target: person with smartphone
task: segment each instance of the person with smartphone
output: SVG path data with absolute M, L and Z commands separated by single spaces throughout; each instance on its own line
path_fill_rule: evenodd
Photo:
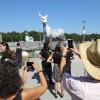
M 62 83 L 60 68 L 61 54 L 61 44 L 57 44 L 55 47 L 55 48 L 54 52 L 50 55 L 47 61 L 47 62 L 52 63 L 54 63 L 53 72 L 54 86 L 54 90 L 55 92 L 54 95 L 56 99 L 58 96 L 58 82 L 60 82 L 61 86 L 61 95 L 60 95 L 62 99 L 64 95 L 63 81 Z
M 65 90 L 71 95 L 72 100 L 99 100 L 100 98 L 100 39 L 95 40 L 97 41 L 90 41 L 79 44 L 79 51 L 75 48 L 71 49 L 72 51 L 73 52 L 80 57 L 83 63 L 85 69 L 87 73 L 87 74 L 88 75 L 84 76 L 75 77 L 66 72 L 63 73 L 63 68 L 67 61 L 66 60 L 65 56 L 68 51 L 68 47 L 63 47 L 62 54 L 63 55 L 61 59 L 60 67 L 62 75 L 62 78 L 64 85 Z
M 21 75 L 20 77 L 18 66 L 16 64 L 9 60 L 5 61 L 4 63 L 0 63 L 0 100 L 35 100 L 41 96 L 47 89 L 47 83 L 45 78 L 41 69 L 38 65 L 39 64 L 33 63 L 32 66 L 37 72 L 39 76 L 40 80 L 40 85 L 36 86 L 38 87 L 25 88 L 21 86 L 23 86 L 23 82 L 25 82 L 26 81 L 28 77 L 29 71 L 27 71 L 27 67 L 24 68 L 23 72 L 23 76 L 21 79 Z
M 67 73 L 71 74 L 71 62 L 73 61 L 71 61 L 73 57 L 74 54 L 73 53 L 70 49 L 73 48 L 73 40 L 72 39 L 68 39 L 66 42 L 65 40 L 64 47 L 68 47 L 68 52 L 66 54 L 66 62 L 67 60 L 65 67 L 64 68 L 64 72 L 69 72 Z

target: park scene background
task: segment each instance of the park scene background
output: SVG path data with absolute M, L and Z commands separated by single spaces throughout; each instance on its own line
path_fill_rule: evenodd
M 64 35 L 66 40 L 70 38 L 79 43 L 79 42 L 83 41 L 85 36 L 85 41 L 89 41 L 100 38 L 100 0 L 0 0 L 0 34 L 2 37 L 2 41 L 0 42 L 8 42 L 9 45 L 12 50 L 14 50 L 16 46 L 16 42 L 20 42 L 23 49 L 24 50 L 30 53 L 30 61 L 33 61 L 37 63 L 41 66 L 41 61 L 37 56 L 39 53 L 43 45 L 41 41 L 43 40 L 43 28 L 42 24 L 38 15 L 39 12 L 43 15 L 48 15 L 48 20 L 47 24 L 53 29 L 61 28 L 64 29 Z M 77 76 L 83 75 L 84 76 L 85 71 L 82 62 L 79 58 L 80 57 L 75 56 L 75 58 L 72 62 L 71 69 L 72 75 Z M 37 86 L 38 82 L 35 75 L 36 75 L 35 70 L 34 73 L 30 71 L 29 77 L 25 85 L 27 87 Z M 53 94 L 54 90 L 55 89 L 48 89 L 46 93 L 40 97 L 40 100 L 55 100 L 55 98 Z M 34 38 L 34 42 L 27 42 L 26 43 L 25 38 L 27 32 L 27 35 L 32 37 Z M 69 94 L 65 91 L 64 90 L 64 95 L 63 100 L 71 100 L 71 98 Z M 60 37 L 55 37 L 57 38 L 53 38 L 53 43 L 54 47 L 56 45 L 54 41 L 58 42 L 59 38 Z M 20 74 L 22 74 L 24 70 L 20 69 Z M 62 100 L 59 95 L 57 99 L 58 100 Z M 60 90 L 60 83 L 58 86 L 59 92 Z M 85 30 L 85 35 L 83 31 L 83 30 Z M 85 20 L 85 24 L 83 23 Z
M 100 5 L 99 7 L 100 1 L 98 0 L 40 0 L 1 0 L 0 3 L 0 34 L 2 34 L 2 38 L 3 42 L 12 42 L 25 41 L 25 36 L 27 31 L 28 35 L 33 37 L 35 41 L 41 41 L 43 38 L 43 28 L 39 18 L 38 13 L 40 13 L 43 15 L 48 15 L 48 25 L 52 28 L 60 28 L 64 29 L 64 31 L 66 39 L 70 38 L 76 41 L 80 41 L 83 39 L 84 35 L 82 31 L 83 29 L 83 21 L 86 21 L 85 26 L 86 31 L 85 38 L 86 42 L 95 38 L 100 38 L 100 29 L 99 31 L 100 22 L 99 17 L 100 19 L 99 9 L 100 11 Z

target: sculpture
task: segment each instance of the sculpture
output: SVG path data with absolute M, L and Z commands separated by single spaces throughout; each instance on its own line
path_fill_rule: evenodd
M 60 28 L 58 29 L 54 29 L 50 28 L 50 26 L 46 23 L 48 22 L 47 18 L 48 16 L 47 15 L 43 16 L 39 13 L 39 16 L 41 21 L 43 25 L 43 34 L 44 32 L 43 39 L 45 42 L 46 38 L 53 38 L 60 37 L 61 38 L 62 37 L 63 39 L 64 35 L 64 30 Z

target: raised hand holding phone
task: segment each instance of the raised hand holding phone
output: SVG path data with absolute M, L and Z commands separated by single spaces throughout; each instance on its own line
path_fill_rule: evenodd
M 38 72 L 42 71 L 38 64 L 34 63 L 35 64 L 31 64 L 33 65 L 35 70 Z
M 68 48 L 73 48 L 73 40 L 72 39 L 68 39 Z

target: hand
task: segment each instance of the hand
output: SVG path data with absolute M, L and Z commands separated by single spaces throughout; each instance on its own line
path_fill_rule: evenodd
M 27 71 L 27 67 L 24 67 L 23 72 L 23 76 L 22 76 L 24 83 L 28 78 L 29 72 Z
M 38 64 L 34 63 L 32 64 L 35 70 L 37 70 L 37 72 L 41 71 L 41 69 Z
M 75 53 L 75 54 L 79 56 L 80 55 L 79 51 L 74 44 L 74 48 L 70 48 L 71 51 Z
M 69 50 L 67 46 L 65 48 L 63 45 L 62 51 L 62 55 L 66 55 Z

